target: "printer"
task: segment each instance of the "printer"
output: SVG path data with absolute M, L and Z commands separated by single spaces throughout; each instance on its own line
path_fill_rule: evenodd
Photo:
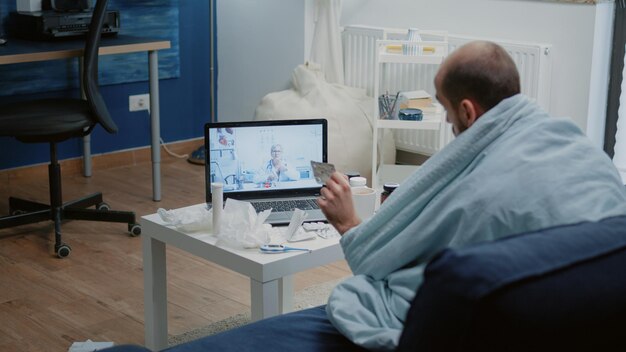
M 49 40 L 82 36 L 87 34 L 92 15 L 92 5 L 90 0 L 44 0 L 41 11 L 24 11 L 12 12 L 10 15 L 10 25 L 12 37 L 34 40 Z M 118 10 L 108 10 L 105 18 L 105 22 L 102 31 L 102 35 L 114 35 L 118 33 L 120 29 L 120 15 Z

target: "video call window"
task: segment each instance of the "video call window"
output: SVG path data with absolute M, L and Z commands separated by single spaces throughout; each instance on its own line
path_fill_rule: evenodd
M 323 127 L 319 125 L 294 125 L 292 126 L 255 126 L 224 128 L 213 128 L 209 130 L 210 173 L 207 177 L 209 182 L 222 182 L 224 186 L 224 192 L 243 191 L 259 191 L 267 189 L 291 189 L 319 187 L 314 178 L 310 163 L 311 160 L 321 162 L 323 158 Z

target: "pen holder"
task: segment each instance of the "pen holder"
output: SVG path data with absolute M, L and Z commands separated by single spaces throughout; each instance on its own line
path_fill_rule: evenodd
M 391 96 L 386 94 L 382 94 L 384 95 L 379 96 L 379 118 L 387 120 L 394 120 L 398 119 L 397 115 L 398 105 L 396 101 L 397 100 L 396 96 Z

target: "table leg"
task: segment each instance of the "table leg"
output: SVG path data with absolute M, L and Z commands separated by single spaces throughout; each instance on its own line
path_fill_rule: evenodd
M 293 275 L 289 275 L 279 279 L 279 309 L 281 314 L 287 313 L 293 310 Z
M 152 350 L 161 350 L 167 347 L 167 295 L 166 272 L 166 260 L 165 243 L 144 234 L 142 239 L 143 245 L 144 296 L 144 309 L 145 345 Z
M 255 321 L 259 320 L 280 314 L 279 293 L 279 280 L 277 279 L 262 283 L 253 279 L 250 279 L 251 283 L 251 320 Z
M 161 189 L 160 166 L 161 161 L 160 152 L 160 120 L 159 97 L 158 57 L 157 50 L 148 51 L 149 65 L 150 114 L 151 118 L 151 145 L 152 167 L 153 191 L 153 201 L 161 201 Z

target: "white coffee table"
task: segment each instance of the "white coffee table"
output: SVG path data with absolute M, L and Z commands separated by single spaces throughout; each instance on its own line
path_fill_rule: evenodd
M 278 254 L 265 254 L 253 249 L 241 250 L 216 245 L 216 238 L 209 233 L 186 234 L 165 225 L 158 214 L 152 214 L 141 218 L 143 244 L 145 343 L 150 350 L 160 350 L 167 347 L 167 300 L 166 257 L 165 244 L 171 245 L 249 277 L 251 285 L 251 317 L 253 321 L 287 312 L 292 309 L 293 284 L 291 275 L 312 268 L 324 265 L 344 258 L 338 238 L 328 239 L 317 238 L 313 240 L 299 243 L 293 247 L 304 247 L 312 250 L 312 252 L 290 252 Z M 193 207 L 206 207 L 205 203 L 192 206 Z

